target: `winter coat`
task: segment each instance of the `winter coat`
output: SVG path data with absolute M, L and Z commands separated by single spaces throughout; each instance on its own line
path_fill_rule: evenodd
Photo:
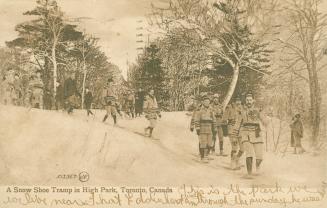
M 218 104 L 212 103 L 211 107 L 213 111 L 214 115 L 216 119 L 216 124 L 217 126 L 221 126 L 223 123 L 223 107 L 219 102 Z
M 260 137 L 261 128 L 260 125 L 261 124 L 260 119 L 260 110 L 254 106 L 250 108 L 248 107 L 244 107 L 242 113 L 242 124 L 241 129 L 242 141 L 246 141 L 245 140 L 252 142 L 250 143 L 262 143 L 262 137 Z
M 92 103 L 93 97 L 92 92 L 90 91 L 86 93 L 85 96 L 84 103 L 87 109 L 90 109 Z
M 223 119 L 227 121 L 228 125 L 228 134 L 235 137 L 239 135 L 240 130 L 242 121 L 242 117 L 243 107 L 241 106 L 229 105 L 226 109 L 225 113 L 224 114 Z
M 145 117 L 150 120 L 151 119 L 157 119 L 157 115 L 160 115 L 160 110 L 159 110 L 157 102 L 155 97 L 150 95 L 146 96 L 143 106 L 143 110 L 145 114 Z
M 113 87 L 109 86 L 108 86 L 104 88 L 102 92 L 103 104 L 106 106 L 113 106 L 115 105 L 116 97 L 115 93 L 114 92 Z
M 301 138 L 303 138 L 303 125 L 301 120 L 300 119 L 296 119 L 295 122 L 294 120 L 290 126 L 291 128 L 291 145 L 292 147 L 296 147 L 301 146 Z
M 216 118 L 214 115 L 214 111 L 209 107 L 204 107 L 203 105 L 199 111 L 195 112 L 195 115 L 194 122 L 196 130 L 199 131 L 200 134 L 212 134 L 212 133 L 217 131 Z

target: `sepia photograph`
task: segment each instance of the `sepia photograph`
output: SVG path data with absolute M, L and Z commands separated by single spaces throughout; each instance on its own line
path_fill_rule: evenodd
M 327 203 L 327 0 L 0 0 L 0 208 L 19 207 L 204 207 L 325 207 Z

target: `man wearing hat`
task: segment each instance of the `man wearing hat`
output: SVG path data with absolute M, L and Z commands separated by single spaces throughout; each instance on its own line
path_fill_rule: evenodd
M 104 89 L 102 93 L 103 103 L 105 107 L 106 111 L 106 114 L 104 118 L 103 117 L 103 121 L 104 123 L 110 114 L 113 117 L 114 123 L 115 125 L 117 122 L 117 110 L 115 104 L 116 100 L 116 96 L 114 92 L 113 85 L 113 81 L 110 77 L 107 82 L 107 86 Z
M 252 93 L 246 93 L 245 100 L 246 104 L 243 111 L 242 115 L 241 136 L 241 141 L 245 151 L 246 155 L 246 161 L 247 173 L 248 173 L 247 177 L 251 177 L 252 173 L 252 165 L 254 157 L 256 158 L 256 170 L 258 174 L 263 158 L 263 140 L 260 134 L 261 129 L 260 125 L 263 120 L 263 116 L 258 108 L 254 104 L 255 101 Z
M 243 108 L 240 97 L 236 97 L 232 103 L 232 104 L 228 105 L 224 114 L 224 120 L 226 120 L 228 125 L 228 134 L 231 144 L 232 149 L 231 152 L 231 168 L 234 169 L 238 169 L 239 167 L 238 162 L 243 153 L 243 146 L 241 142 L 240 127 L 241 129 L 242 117 Z
M 202 97 L 202 106 L 199 111 L 198 110 L 195 114 L 194 122 L 197 134 L 199 138 L 200 147 L 200 156 L 201 162 L 208 162 L 209 159 L 208 154 L 209 151 L 212 147 L 212 138 L 213 132 L 216 132 L 216 119 L 213 112 L 211 107 L 210 106 L 210 101 L 209 97 L 205 95 L 205 96 Z
M 219 95 L 214 93 L 212 107 L 216 121 L 216 127 L 217 131 L 215 133 L 214 131 L 212 137 L 213 143 L 213 147 L 212 145 L 211 152 L 214 153 L 215 151 L 215 147 L 217 134 L 218 134 L 219 144 L 220 153 L 219 154 L 220 156 L 224 156 L 223 149 L 223 131 L 222 127 L 223 121 L 223 107 L 219 101 Z

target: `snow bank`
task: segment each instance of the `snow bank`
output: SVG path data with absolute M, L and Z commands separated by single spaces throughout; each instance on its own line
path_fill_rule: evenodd
M 245 170 L 235 171 L 228 170 L 229 157 L 224 158 L 218 157 L 208 165 L 199 164 L 195 161 L 198 151 L 198 141 L 196 135 L 188 130 L 189 118 L 184 112 L 172 113 L 163 113 L 163 117 L 154 132 L 154 137 L 161 140 L 152 140 L 140 135 L 147 124 L 146 118 L 126 119 L 119 119 L 119 125 L 114 127 L 110 119 L 105 125 L 101 122 L 104 112 L 96 110 L 96 116 L 87 118 L 84 111 L 77 111 L 71 116 L 61 112 L 45 111 L 34 109 L 29 110 L 25 108 L 0 106 L 0 168 L 0 184 L 20 184 L 29 185 L 33 184 L 46 185 L 81 185 L 80 181 L 58 179 L 57 176 L 61 174 L 77 174 L 86 170 L 90 175 L 90 180 L 85 184 L 94 185 L 128 185 L 133 186 L 190 184 L 206 186 L 213 185 L 227 186 L 231 183 L 239 183 L 249 187 L 252 183 L 272 185 L 276 183 L 286 184 L 295 182 L 302 183 L 318 184 L 326 178 L 326 165 L 324 157 L 313 157 L 309 154 L 300 156 L 287 153 L 285 156 L 266 153 L 262 169 L 265 173 L 253 180 L 242 180 Z M 230 148 L 228 138 L 225 138 L 225 151 L 229 154 Z

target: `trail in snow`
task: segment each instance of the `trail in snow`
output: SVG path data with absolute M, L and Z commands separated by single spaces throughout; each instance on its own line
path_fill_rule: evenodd
M 119 125 L 115 127 L 109 118 L 106 124 L 101 123 L 105 111 L 95 111 L 96 117 L 86 117 L 85 111 L 78 110 L 71 116 L 62 112 L 44 111 L 34 109 L 30 110 L 23 108 L 0 106 L 0 181 L 2 185 L 8 184 L 73 185 L 81 185 L 78 180 L 65 181 L 56 179 L 58 174 L 71 174 L 86 171 L 90 174 L 90 180 L 85 184 L 94 185 L 163 185 L 188 184 L 206 186 L 214 185 L 219 186 L 227 186 L 232 183 L 236 183 L 248 186 L 254 183 L 259 184 L 273 185 L 277 182 L 283 185 L 294 183 L 307 183 L 320 186 L 321 181 L 326 180 L 326 166 L 324 155 L 314 157 L 310 154 L 300 155 L 293 155 L 287 152 L 284 157 L 280 154 L 266 153 L 262 169 L 264 173 L 252 180 L 246 180 L 241 177 L 246 173 L 245 167 L 237 171 L 232 171 L 227 168 L 229 164 L 230 157 L 217 157 L 207 165 L 200 164 L 194 161 L 198 152 L 198 143 L 197 136 L 188 130 L 189 118 L 184 112 L 172 113 L 163 113 L 163 116 L 154 132 L 154 137 L 160 140 L 152 140 L 141 135 L 147 122 L 144 117 L 133 119 L 119 119 Z M 229 140 L 225 139 L 225 153 L 229 154 L 230 148 Z M 288 139 L 282 136 L 281 140 L 284 142 Z

